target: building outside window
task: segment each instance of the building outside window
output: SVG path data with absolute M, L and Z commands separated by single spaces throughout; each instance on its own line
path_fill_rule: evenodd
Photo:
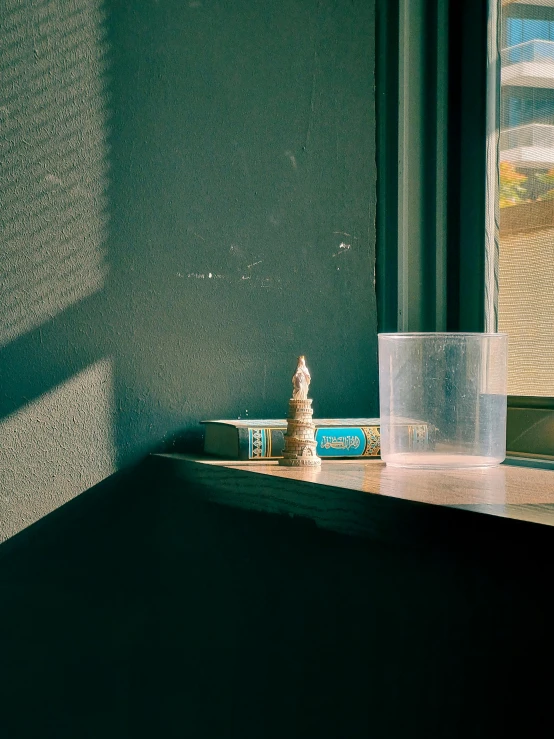
M 503 0 L 500 32 L 501 52 L 500 135 L 499 157 L 500 179 L 499 201 L 500 211 L 498 329 L 509 334 L 509 395 L 554 397 L 554 0 Z

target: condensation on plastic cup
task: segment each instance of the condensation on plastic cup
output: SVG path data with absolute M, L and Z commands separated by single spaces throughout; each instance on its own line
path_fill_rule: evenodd
M 378 335 L 379 353 L 381 457 L 389 466 L 431 468 L 491 467 L 503 462 L 506 452 L 507 360 L 507 335 L 498 333 L 437 332 L 433 333 L 383 333 Z

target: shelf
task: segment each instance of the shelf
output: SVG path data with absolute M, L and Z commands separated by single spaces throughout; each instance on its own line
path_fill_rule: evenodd
M 184 490 L 205 500 L 249 510 L 308 519 L 320 527 L 351 535 L 366 536 L 377 540 L 398 541 L 414 546 L 467 547 L 468 541 L 487 543 L 501 541 L 504 535 L 508 545 L 513 535 L 535 542 L 548 541 L 550 547 L 554 541 L 554 471 L 502 465 L 497 468 L 442 471 L 389 468 L 381 460 L 323 461 L 320 469 L 283 468 L 275 462 L 236 462 L 176 454 L 152 455 L 166 475 L 186 485 Z

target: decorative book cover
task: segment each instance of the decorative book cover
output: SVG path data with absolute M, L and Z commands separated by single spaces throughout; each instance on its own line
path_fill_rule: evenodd
M 250 460 L 279 458 L 282 454 L 287 423 L 285 419 L 243 419 L 239 420 L 213 420 L 201 422 L 205 425 L 204 453 L 229 459 Z M 378 418 L 348 418 L 346 419 L 314 419 L 318 457 L 329 458 L 380 457 L 380 422 Z M 406 421 L 414 451 L 428 442 L 428 429 L 426 424 L 410 421 Z

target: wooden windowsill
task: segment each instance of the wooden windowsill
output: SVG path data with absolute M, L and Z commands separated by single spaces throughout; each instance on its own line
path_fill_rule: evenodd
M 166 476 L 186 485 L 183 490 L 204 500 L 255 511 L 299 517 L 310 520 L 318 526 L 339 532 L 389 541 L 393 539 L 419 545 L 465 546 L 482 535 L 488 541 L 492 531 L 497 542 L 505 535 L 507 544 L 516 533 L 518 547 L 527 537 L 531 542 L 546 537 L 551 546 L 554 533 L 554 471 L 502 465 L 496 468 L 446 471 L 397 469 L 387 467 L 381 460 L 324 461 L 319 469 L 283 468 L 275 462 L 236 462 L 177 454 L 157 454 L 152 457 Z

